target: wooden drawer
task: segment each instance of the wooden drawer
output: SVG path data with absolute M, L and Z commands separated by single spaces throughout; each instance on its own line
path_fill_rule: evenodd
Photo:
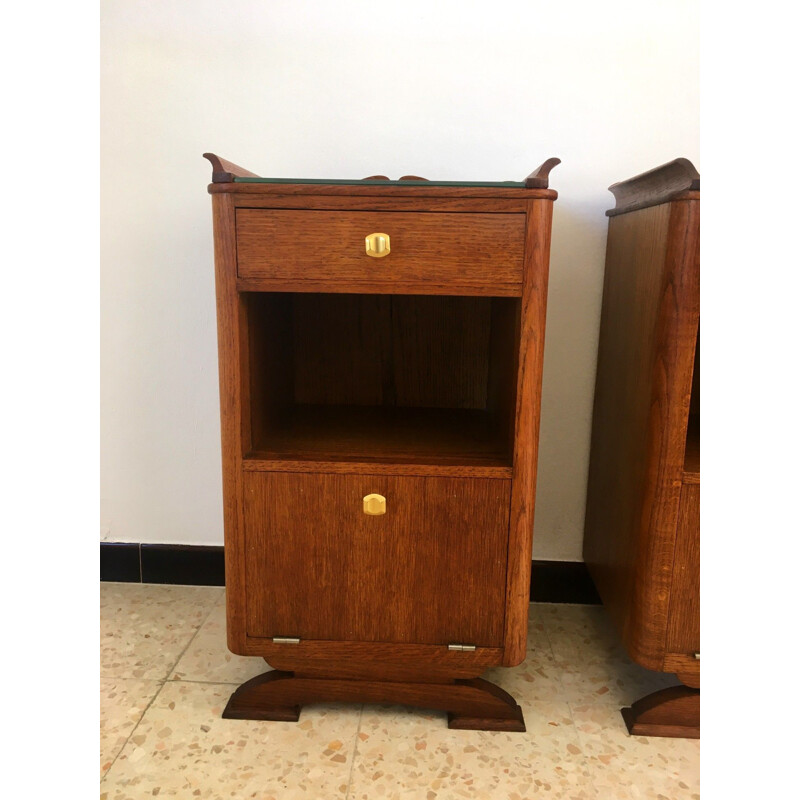
M 252 637 L 288 636 L 302 639 L 444 645 L 461 642 L 482 647 L 502 647 L 503 637 L 511 480 L 499 479 L 245 472 L 243 476 L 246 549 L 247 632 Z M 364 514 L 363 497 L 374 492 L 386 498 L 386 513 L 378 517 Z
M 236 214 L 238 277 L 263 282 L 263 288 L 275 288 L 304 281 L 330 283 L 339 291 L 353 284 L 383 285 L 391 293 L 393 284 L 411 284 L 482 288 L 486 294 L 491 294 L 494 287 L 505 288 L 506 292 L 521 287 L 523 266 L 525 213 L 361 212 L 238 208 Z M 365 250 L 365 237 L 380 232 L 390 236 L 390 254 L 381 258 L 370 257 Z

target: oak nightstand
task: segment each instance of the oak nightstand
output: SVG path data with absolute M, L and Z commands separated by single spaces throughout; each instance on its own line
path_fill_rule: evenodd
M 263 657 L 275 669 L 242 685 L 230 698 L 224 717 L 295 721 L 303 704 L 319 701 L 393 702 L 449 711 L 450 728 L 525 730 L 521 710 L 509 694 L 479 677 L 487 667 L 516 665 L 525 658 L 543 345 L 552 208 L 557 195 L 547 187 L 552 158 L 523 182 L 487 183 L 434 182 L 415 178 L 329 181 L 263 179 L 209 153 L 212 165 L 223 458 L 228 645 L 237 654 Z

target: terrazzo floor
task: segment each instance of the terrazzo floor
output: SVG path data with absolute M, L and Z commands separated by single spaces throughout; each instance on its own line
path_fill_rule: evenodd
M 528 659 L 516 668 L 490 670 L 484 675 L 511 693 L 522 707 L 528 730 L 523 734 L 447 730 L 445 714 L 389 706 L 320 704 L 305 707 L 298 723 L 221 720 L 221 712 L 235 686 L 267 669 L 262 659 L 233 656 L 225 645 L 224 588 L 101 583 L 101 800 L 139 800 L 152 797 L 281 800 L 306 797 L 316 800 L 447 800 L 461 798 L 516 800 L 533 797 L 575 800 L 697 800 L 699 796 L 699 741 L 628 736 L 618 709 L 650 692 L 675 683 L 674 678 L 644 670 L 628 660 L 601 606 L 531 604 Z

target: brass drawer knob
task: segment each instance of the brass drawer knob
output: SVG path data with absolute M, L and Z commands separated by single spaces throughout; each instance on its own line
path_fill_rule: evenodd
M 390 252 L 390 238 L 388 234 L 382 233 L 374 233 L 367 236 L 365 240 L 366 255 L 377 258 L 388 256 Z
M 386 513 L 386 501 L 385 497 L 379 494 L 369 494 L 363 498 L 363 510 L 366 515 L 381 515 Z

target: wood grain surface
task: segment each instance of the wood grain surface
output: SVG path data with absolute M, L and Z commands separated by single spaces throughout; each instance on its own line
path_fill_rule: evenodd
M 266 286 L 268 281 L 305 280 L 338 283 L 374 282 L 443 283 L 470 284 L 489 287 L 497 285 L 515 286 L 521 283 L 525 220 L 522 214 L 470 214 L 391 212 L 348 212 L 272 209 L 236 209 L 238 276 L 245 279 L 258 278 Z M 365 237 L 378 231 L 390 237 L 390 254 L 374 259 L 365 253 Z
M 257 637 L 286 636 L 347 641 L 375 641 L 426 644 L 470 643 L 482 647 L 500 647 L 503 641 L 504 599 L 510 481 L 474 479 L 268 473 L 248 472 L 243 476 L 247 557 L 247 604 L 248 634 Z M 385 496 L 387 512 L 380 516 L 364 515 L 361 498 L 373 492 Z
M 511 698 L 492 684 L 472 683 L 486 666 L 519 664 L 525 654 L 550 230 L 555 192 L 545 188 L 327 185 L 234 183 L 212 184 L 216 259 L 229 647 L 238 654 L 263 656 L 280 671 L 295 673 L 280 686 L 274 677 L 236 693 L 239 714 L 249 718 L 296 719 L 295 706 L 321 698 L 362 701 L 379 698 L 448 710 L 450 727 L 524 731 L 521 713 Z M 363 238 L 377 231 L 391 236 L 391 254 L 379 260 L 366 255 Z M 387 514 L 371 517 L 363 513 L 363 497 L 373 492 L 386 496 Z M 244 174 L 233 163 L 211 159 L 217 173 Z M 300 637 L 300 644 L 275 644 L 272 636 Z M 449 651 L 454 643 L 476 645 L 476 651 Z M 548 162 L 531 181 L 543 181 L 553 164 Z
M 281 194 L 237 194 L 232 195 L 236 208 L 263 208 L 344 211 L 432 212 L 467 213 L 527 213 L 527 199 L 457 197 L 443 196 L 410 196 L 404 197 L 388 196 Z
M 687 429 L 687 436 L 682 479 L 684 483 L 700 484 L 700 419 L 699 414 L 696 415 L 690 414 Z
M 444 295 L 496 297 L 520 297 L 522 293 L 521 284 L 464 283 L 452 278 L 439 282 L 401 281 L 386 281 L 377 276 L 376 281 L 343 281 L 334 284 L 329 280 L 305 280 L 301 279 L 283 280 L 268 277 L 244 278 L 237 278 L 236 287 L 239 292 L 317 292 L 330 294 L 351 293 L 399 295 Z
M 516 374 L 518 301 L 500 298 L 294 293 L 253 293 L 246 296 L 250 335 L 249 389 L 250 439 L 242 442 L 248 459 L 285 461 L 328 460 L 476 467 L 511 467 Z
M 492 302 L 488 298 L 470 297 L 298 294 L 293 299 L 294 398 L 297 404 L 362 405 L 386 405 L 421 408 L 486 409 L 487 401 Z M 509 339 L 503 344 L 512 349 L 513 341 Z
M 402 704 L 447 711 L 449 727 L 457 729 L 525 732 L 525 725 L 520 708 L 508 693 L 483 679 L 457 680 L 449 684 L 440 684 L 385 681 L 372 681 L 302 677 L 286 672 L 273 671 L 254 678 L 242 685 L 232 696 L 223 714 L 223 718 L 297 721 L 303 705 L 324 702 L 358 702 Z
M 656 692 L 632 704 L 630 708 L 622 709 L 623 718 L 631 735 L 655 736 L 674 738 L 700 738 L 700 694 L 698 690 L 682 686 L 675 686 Z
M 439 454 L 428 457 L 417 455 L 406 457 L 394 455 L 389 462 L 379 458 L 359 456 L 359 460 L 329 454 L 324 461 L 315 457 L 287 459 L 271 452 L 256 451 L 249 454 L 243 461 L 243 469 L 247 471 L 303 472 L 315 473 L 394 475 L 460 477 L 482 477 L 502 479 L 512 479 L 512 466 L 492 464 L 492 458 L 467 458 L 461 455 L 446 457 Z
M 692 655 L 700 651 L 700 485 L 684 484 L 681 490 L 670 594 L 670 605 L 667 630 L 666 651 L 670 653 Z
M 509 556 L 506 591 L 505 646 L 505 665 L 512 666 L 521 662 L 526 655 L 528 610 L 530 599 L 530 578 L 539 430 L 542 374 L 547 297 L 550 239 L 541 232 L 550 230 L 552 219 L 552 202 L 532 202 L 529 209 L 526 232 L 525 264 L 522 300 L 519 321 L 514 449 L 514 469 L 508 549 Z
M 397 666 L 417 670 L 416 680 L 424 681 L 428 669 L 451 670 L 450 678 L 458 677 L 457 672 L 476 670 L 475 676 L 490 666 L 500 665 L 502 658 L 502 649 L 486 647 L 470 651 L 450 651 L 446 645 L 436 645 L 380 642 L 320 640 L 303 639 L 297 644 L 279 644 L 263 638 L 250 638 L 248 644 L 248 654 L 262 656 L 268 663 L 276 668 L 299 672 L 319 669 L 324 666 L 328 675 L 335 674 L 346 664 L 359 668 L 368 663 L 385 672 Z
M 213 183 L 207 186 L 209 194 L 229 193 L 244 197 L 255 197 L 277 195 L 344 197 L 381 197 L 427 199 L 434 198 L 475 198 L 483 200 L 501 199 L 516 201 L 528 201 L 538 199 L 553 201 L 558 197 L 557 192 L 551 189 L 524 188 L 514 187 L 454 186 L 425 186 L 336 184 L 248 183 Z
M 549 187 L 549 175 L 553 168 L 561 163 L 561 159 L 555 157 L 551 157 L 541 164 L 526 177 L 525 182 L 526 188 L 543 188 L 545 189 Z
M 639 525 L 644 503 L 649 416 L 656 345 L 655 319 L 664 281 L 664 259 L 669 226 L 670 206 L 662 205 L 612 218 L 609 225 L 594 404 L 584 543 L 584 557 L 604 602 L 627 640 L 632 635 L 627 631 L 641 532 Z M 657 657 L 644 665 L 655 669 L 661 660 Z
M 221 158 L 211 153 L 206 153 L 202 156 L 210 161 L 212 165 L 212 182 L 217 184 L 222 183 L 228 183 L 233 181 L 235 177 L 259 177 L 254 173 L 231 162 Z
M 667 653 L 664 659 L 663 672 L 672 673 L 676 674 L 680 681 L 687 686 L 693 688 L 700 688 L 700 661 L 699 652 L 689 654 L 683 653 L 679 654 L 673 653 Z
M 270 429 L 247 455 L 255 459 L 363 461 L 414 464 L 511 467 L 511 455 L 503 438 L 505 432 L 487 411 L 476 410 L 344 405 L 321 405 L 296 405 L 287 410 L 276 427 Z
M 612 216 L 678 199 L 699 200 L 700 176 L 693 164 L 687 158 L 679 158 L 629 179 L 616 183 L 609 187 L 616 200 L 616 207 L 606 214 Z
M 248 401 L 242 386 L 247 386 L 248 342 L 246 313 L 248 308 L 237 292 L 235 284 L 236 267 L 235 212 L 230 194 L 213 196 L 213 220 L 217 317 L 222 455 L 222 476 L 225 552 L 225 573 L 227 605 L 227 631 L 228 647 L 235 653 L 241 653 L 246 645 L 245 596 L 245 554 L 241 499 L 242 495 L 242 441 L 250 440 Z
M 371 680 L 393 680 L 423 682 L 451 682 L 455 678 L 477 678 L 489 667 L 500 665 L 503 651 L 499 648 L 477 648 L 473 651 L 452 651 L 443 645 L 424 645 L 412 644 L 303 640 L 297 645 L 274 644 L 269 640 L 260 640 L 265 659 L 274 668 L 308 676 L 349 678 Z
M 662 670 L 669 649 L 668 638 L 699 650 L 699 598 L 698 531 L 691 531 L 694 490 L 682 486 L 684 481 L 699 484 L 699 417 L 696 426 L 689 424 L 699 320 L 699 200 L 683 197 L 614 216 L 610 219 L 595 398 L 584 545 L 584 556 L 600 593 L 620 631 L 631 658 L 649 669 Z M 679 510 L 686 527 L 679 533 Z M 684 510 L 682 498 L 690 504 Z

